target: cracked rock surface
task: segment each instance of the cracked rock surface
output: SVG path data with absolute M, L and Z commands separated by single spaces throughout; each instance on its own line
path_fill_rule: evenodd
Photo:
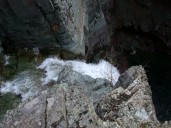
M 105 80 L 101 79 L 92 79 L 91 77 L 82 75 L 72 71 L 68 73 L 63 69 L 63 80 L 59 81 L 55 84 L 50 85 L 49 87 L 32 98 L 23 102 L 15 109 L 7 112 L 3 120 L 0 124 L 0 127 L 5 128 L 61 128 L 66 127 L 73 128 L 81 128 L 85 127 L 90 128 L 129 128 L 127 127 L 136 128 L 161 128 L 166 128 L 170 126 L 169 122 L 164 124 L 160 124 L 156 118 L 155 114 L 155 110 L 152 101 L 150 88 L 147 79 L 144 69 L 140 66 L 132 67 L 122 74 L 115 88 L 111 87 L 109 82 Z M 77 78 L 73 81 L 69 83 L 69 79 L 71 76 Z M 125 78 L 125 82 L 123 82 Z

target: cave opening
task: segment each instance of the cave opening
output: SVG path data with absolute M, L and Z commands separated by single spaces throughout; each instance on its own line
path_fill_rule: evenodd
M 130 66 L 137 65 L 141 65 L 145 68 L 148 78 L 149 83 L 152 91 L 152 98 L 156 113 L 156 116 L 157 118 L 160 122 L 169 121 L 171 120 L 171 56 L 166 53 L 162 52 L 158 52 L 152 53 L 141 51 L 140 50 L 135 52 L 137 53 L 133 55 L 129 53 L 128 58 L 129 64 Z

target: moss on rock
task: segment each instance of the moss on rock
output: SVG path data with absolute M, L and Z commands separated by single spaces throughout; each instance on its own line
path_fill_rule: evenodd
M 20 102 L 20 97 L 15 95 L 16 94 L 8 93 L 4 95 L 2 95 L 0 97 L 0 120 L 1 120 L 3 116 L 6 112 L 6 111 L 14 108 L 17 107 L 17 106 Z

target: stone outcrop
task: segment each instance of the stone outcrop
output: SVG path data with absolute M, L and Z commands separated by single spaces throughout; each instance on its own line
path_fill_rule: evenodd
M 121 128 L 130 127 L 138 128 L 145 127 L 157 127 L 158 122 L 155 115 L 155 111 L 154 107 L 152 103 L 152 96 L 149 84 L 148 85 L 148 80 L 146 76 L 142 67 L 132 67 L 120 76 L 120 78 L 113 91 L 100 101 L 96 109 L 96 111 L 101 119 L 105 120 L 114 121 L 118 122 Z
M 51 83 L 48 88 L 43 91 L 39 92 L 39 94 L 30 99 L 22 103 L 15 109 L 11 111 L 8 111 L 3 120 L 0 124 L 0 127 L 7 128 L 15 128 L 13 127 L 22 128 L 45 128 L 43 127 L 51 128 L 74 127 L 101 128 L 120 128 L 124 128 L 131 127 L 135 128 L 154 127 L 169 127 L 169 124 L 161 125 L 156 119 L 154 107 L 152 102 L 151 93 L 147 78 L 144 69 L 140 66 L 135 66 L 137 67 L 132 67 L 128 70 L 121 76 L 117 85 L 114 90 L 110 85 L 110 83 L 105 80 L 101 79 L 92 79 L 91 77 L 82 75 L 76 72 L 70 71 L 66 73 L 67 70 L 61 73 L 63 74 L 61 79 L 55 84 Z M 125 78 L 125 84 L 123 82 Z
M 85 47 L 87 41 L 89 49 L 98 43 L 104 44 L 108 43 L 109 39 L 107 32 L 107 28 L 104 16 L 102 11 L 98 0 L 87 0 L 83 1 L 67 0 L 22 0 L 24 1 L 18 0 L 2 0 L 0 3 L 0 40 L 2 40 L 5 49 L 11 49 L 32 48 L 37 47 L 40 49 L 52 50 L 56 50 L 63 49 L 74 53 L 81 54 L 85 54 Z

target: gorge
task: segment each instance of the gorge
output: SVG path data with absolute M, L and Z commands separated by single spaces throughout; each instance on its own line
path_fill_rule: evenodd
M 0 83 L 1 87 L 0 106 L 1 121 L 0 126 L 5 128 L 14 127 L 33 127 L 43 127 L 47 128 L 68 127 L 100 127 L 119 127 L 124 128 L 129 127 L 133 128 L 156 127 L 167 128 L 171 127 L 171 78 L 170 74 L 171 70 L 171 1 L 167 0 L 87 0 L 0 0 Z M 44 82 L 48 85 L 43 85 L 42 79 L 49 73 L 52 78 Z M 45 62 L 49 62 L 49 66 L 39 69 L 38 67 Z M 26 97 L 29 93 L 28 99 L 20 100 L 24 97 Z M 6 85 L 7 92 L 3 90 Z M 79 110 L 73 109 L 74 105 Z M 13 120 L 9 117 L 17 117 Z M 117 76 L 115 82 L 112 80 Z M 22 124 L 23 119 L 27 120 Z M 37 115 L 32 112 L 37 111 Z M 106 69 L 107 73 L 102 72 Z M 25 116 L 30 113 L 29 117 Z M 40 111 L 37 110 L 40 106 Z

